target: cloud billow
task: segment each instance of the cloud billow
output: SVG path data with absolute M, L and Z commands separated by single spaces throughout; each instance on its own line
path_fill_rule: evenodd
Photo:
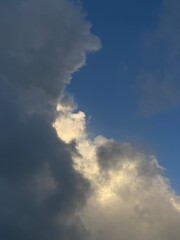
M 86 53 L 97 50 L 100 46 L 100 40 L 90 33 L 90 25 L 85 19 L 80 7 L 67 0 L 55 0 L 51 1 L 45 0 L 28 0 L 22 1 L 16 0 L 12 1 L 1 1 L 0 6 L 0 130 L 0 208 L 0 239 L 13 240 L 27 239 L 32 240 L 41 239 L 45 240 L 72 239 L 88 239 L 88 234 L 76 214 L 77 209 L 84 205 L 89 191 L 89 182 L 79 173 L 73 167 L 71 147 L 59 138 L 52 124 L 55 119 L 57 103 L 63 94 L 64 86 L 70 82 L 72 74 L 85 64 L 86 58 Z
M 78 7 L 73 5 L 71 1 L 63 0 L 55 0 L 51 1 L 47 0 L 28 0 L 24 1 L 16 0 L 13 2 L 1 2 L 0 15 L 1 16 L 0 31 L 1 38 L 0 43 L 0 49 L 1 53 L 0 58 L 1 66 L 0 73 L 5 76 L 11 81 L 25 85 L 39 87 L 49 94 L 58 96 L 63 89 L 65 84 L 69 82 L 71 78 L 71 74 L 76 71 L 85 63 L 86 53 L 88 52 L 97 50 L 100 46 L 99 39 L 91 34 L 90 29 L 90 23 L 86 22 L 83 15 Z
M 75 168 L 91 183 L 91 193 L 88 197 L 85 206 L 78 212 L 79 216 L 90 235 L 90 239 L 105 240 L 113 239 L 114 240 L 125 239 L 132 240 L 170 240 L 178 240 L 180 236 L 180 197 L 174 191 L 164 173 L 164 169 L 159 165 L 155 156 L 148 156 L 136 150 L 128 143 L 122 143 L 112 139 L 108 139 L 102 136 L 98 136 L 94 139 L 90 138 L 86 130 L 85 119 L 85 115 L 80 112 L 73 112 L 73 108 L 61 107 L 62 115 L 56 121 L 55 126 L 59 135 L 67 142 L 76 141 L 76 148 L 80 154 L 73 156 Z M 68 126 L 72 131 L 70 135 L 68 131 L 63 131 L 66 120 L 68 122 Z
M 2 0 L 0 6 L 0 133 L 0 239 L 5 240 L 99 240 L 117 240 L 121 239 L 136 240 L 179 240 L 180 234 L 180 198 L 173 190 L 154 156 L 148 157 L 132 148 L 129 143 L 121 143 L 98 135 L 95 139 L 90 139 L 86 130 L 85 112 L 74 112 L 74 104 L 64 97 L 64 88 L 70 81 L 73 73 L 86 63 L 86 54 L 99 49 L 101 41 L 90 32 L 91 24 L 86 21 L 81 8 L 69 0 L 21 0 L 7 1 Z

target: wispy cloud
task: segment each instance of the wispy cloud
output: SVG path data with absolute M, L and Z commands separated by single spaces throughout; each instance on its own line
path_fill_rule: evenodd
M 175 0 L 164 0 L 162 3 L 162 7 L 159 16 L 157 26 L 155 31 L 150 33 L 146 35 L 145 40 L 145 52 L 143 61 L 144 61 L 142 69 L 138 77 L 140 86 L 140 109 L 144 114 L 151 115 L 159 112 L 166 111 L 170 109 L 179 107 L 180 103 L 180 83 L 179 78 L 180 72 L 179 68 L 180 60 L 180 33 L 179 29 L 180 19 L 179 14 L 180 6 L 179 1 Z

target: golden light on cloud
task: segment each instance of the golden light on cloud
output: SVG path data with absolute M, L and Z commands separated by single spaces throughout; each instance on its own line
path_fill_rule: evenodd
M 85 132 L 85 115 L 84 113 L 80 111 L 76 113 L 72 113 L 72 109 L 69 107 L 63 107 L 63 106 L 59 104 L 57 108 L 57 109 L 60 113 L 60 117 L 58 118 L 54 124 L 55 129 L 56 127 L 57 132 L 61 139 L 65 141 L 67 143 L 75 139 L 82 138 Z
M 128 238 L 126 239 L 168 240 L 168 238 L 164 238 L 164 233 L 168 225 L 173 225 L 180 221 L 180 202 L 179 198 L 172 190 L 167 179 L 162 174 L 163 169 L 159 166 L 157 161 L 154 156 L 147 157 L 143 154 L 134 151 L 129 144 L 125 143 L 121 144 L 98 135 L 95 139 L 90 139 L 86 131 L 85 113 L 81 112 L 74 112 L 73 108 L 64 108 L 60 105 L 60 114 L 54 125 L 60 138 L 68 143 L 75 139 L 76 145 L 79 155 L 73 156 L 74 164 L 75 169 L 81 173 L 90 183 L 92 188 L 92 192 L 88 199 L 85 207 L 78 214 L 85 226 L 92 233 L 92 239 L 105 240 L 110 240 L 113 234 L 113 240 L 118 240 L 122 234 Z M 98 149 L 101 149 L 100 155 L 98 155 Z

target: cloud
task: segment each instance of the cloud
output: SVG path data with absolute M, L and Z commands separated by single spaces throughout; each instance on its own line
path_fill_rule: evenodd
M 85 115 L 84 113 L 80 111 L 72 114 L 72 109 L 76 110 L 70 106 L 66 106 L 58 104 L 57 108 L 60 113 L 60 118 L 57 119 L 57 121 L 55 121 L 54 126 L 57 131 L 59 134 L 60 138 L 62 138 L 67 143 L 74 140 L 75 139 L 77 139 L 77 136 L 81 136 L 82 139 L 85 129 Z
M 81 9 L 71 1 L 65 0 L 28 0 L 24 1 L 17 0 L 13 1 L 0 1 L 0 33 L 1 37 L 0 42 L 0 166 L 0 239 L 12 240 L 34 239 L 52 240 L 65 239 L 88 239 L 88 233 L 75 212 L 85 204 L 90 188 L 90 183 L 80 173 L 75 170 L 72 156 L 75 151 L 72 144 L 67 144 L 58 137 L 56 131 L 52 125 L 57 115 L 57 104 L 63 96 L 63 90 L 70 80 L 73 73 L 85 64 L 87 53 L 97 50 L 100 46 L 100 40 L 90 32 L 91 24 L 87 22 Z
M 179 1 L 175 0 L 172 1 L 168 0 L 163 0 L 161 10 L 158 18 L 158 22 L 155 31 L 150 33 L 145 36 L 145 43 L 143 63 L 142 69 L 138 77 L 140 88 L 140 101 L 139 108 L 141 112 L 147 115 L 152 115 L 161 112 L 167 111 L 170 109 L 175 109 L 179 107 L 180 103 L 180 84 L 179 77 L 180 73 L 179 69 L 180 49 L 180 33 L 179 29 L 180 19 L 179 14 L 180 6 Z
M 69 239 L 80 240 L 139 239 L 156 240 L 178 240 L 180 235 L 180 198 L 173 190 L 154 156 L 148 157 L 138 152 L 128 143 L 121 143 L 101 136 L 91 139 L 86 129 L 85 113 L 78 111 L 70 100 L 65 99 L 63 90 L 70 80 L 73 73 L 85 64 L 87 53 L 97 50 L 100 46 L 100 42 L 98 38 L 91 34 L 90 25 L 85 19 L 81 9 L 70 0 L 28 0 L 24 1 L 16 0 L 12 2 L 3 0 L 0 4 L 0 32 L 1 36 L 0 43 L 0 162 L 0 239 L 13 240 L 42 240 L 65 240 Z
M 75 126 L 72 129 L 77 136 L 73 135 L 69 142 L 75 139 L 77 148 L 79 155 L 73 155 L 75 168 L 91 183 L 91 192 L 85 205 L 79 212 L 78 215 L 83 223 L 90 235 L 90 239 L 105 240 L 111 239 L 116 240 L 122 239 L 133 240 L 147 239 L 148 240 L 170 240 L 168 239 L 178 240 L 180 236 L 180 198 L 173 190 L 170 185 L 169 180 L 165 177 L 163 168 L 159 165 L 155 156 L 147 156 L 137 151 L 128 143 L 121 143 L 112 139 L 108 139 L 102 136 L 97 136 L 94 140 L 89 137 L 84 125 L 85 115 L 81 114 L 81 121 L 78 119 L 72 123 L 84 130 L 77 133 Z M 73 118 L 79 113 L 72 108 L 71 113 L 69 108 L 62 118 L 64 121 L 67 116 L 67 121 Z M 60 118 L 56 123 L 57 131 L 60 136 L 64 125 Z M 63 138 L 67 139 L 64 132 Z M 68 131 L 66 136 L 70 137 Z
M 51 1 L 47 0 L 30 0 L 24 1 L 16 0 L 12 3 L 9 1 L 1 1 L 0 12 L 1 17 L 0 32 L 1 37 L 0 44 L 1 57 L 0 58 L 1 66 L 0 73 L 5 76 L 11 81 L 27 86 L 34 86 L 43 89 L 46 93 L 56 96 L 60 94 L 64 87 L 71 79 L 71 74 L 78 70 L 81 66 L 85 64 L 86 57 L 86 53 L 97 50 L 100 46 L 100 40 L 90 32 L 91 24 L 85 21 L 84 16 L 81 12 L 81 10 L 70 1 L 64 0 L 55 0 Z

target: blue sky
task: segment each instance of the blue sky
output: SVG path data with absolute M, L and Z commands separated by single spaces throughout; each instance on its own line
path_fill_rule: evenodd
M 86 11 L 88 19 L 92 22 L 92 31 L 99 36 L 102 42 L 102 48 L 98 53 L 92 54 L 88 57 L 87 66 L 74 75 L 74 79 L 68 88 L 68 91 L 73 94 L 81 110 L 85 111 L 91 119 L 89 125 L 89 130 L 118 140 L 132 142 L 135 147 L 146 153 L 156 155 L 161 165 L 166 168 L 166 173 L 176 191 L 180 192 L 179 181 L 180 181 L 179 170 L 180 165 L 179 160 L 180 151 L 179 144 L 180 139 L 179 134 L 180 130 L 179 119 L 180 121 L 179 101 L 165 96 L 172 86 L 172 96 L 179 94 L 173 90 L 178 88 L 178 72 L 173 75 L 172 79 L 173 85 L 169 80 L 166 87 L 159 87 L 163 81 L 163 76 L 167 64 L 164 60 L 172 57 L 169 51 L 170 43 L 167 43 L 168 35 L 165 34 L 158 38 L 158 31 L 161 35 L 161 19 L 169 20 L 165 10 L 163 13 L 162 1 L 158 0 L 147 1 L 141 0 L 126 0 L 119 1 L 115 0 L 102 2 L 94 0 L 84 0 L 83 4 Z M 172 39 L 178 37 L 178 32 L 174 31 L 174 36 L 168 29 L 167 34 L 172 35 Z M 179 62 L 178 57 L 175 60 L 175 67 Z M 149 74 L 153 80 L 147 81 Z M 152 88 L 151 93 L 146 89 Z M 168 72 L 172 71 L 176 72 L 173 68 Z M 169 19 L 171 19 L 171 14 L 169 14 Z M 178 54 L 178 46 L 176 50 Z

